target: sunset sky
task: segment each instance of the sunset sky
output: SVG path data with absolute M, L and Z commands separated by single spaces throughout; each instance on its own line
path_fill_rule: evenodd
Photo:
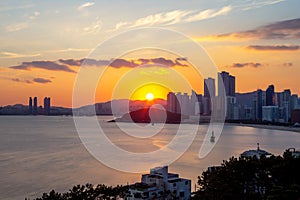
M 294 0 L 193 0 L 189 1 L 169 0 L 136 1 L 122 0 L 111 1 L 107 0 L 99 1 L 49 1 L 14 0 L 0 2 L 0 95 L 0 106 L 19 103 L 26 104 L 29 96 L 38 96 L 40 105 L 44 96 L 50 96 L 54 105 L 72 107 L 72 94 L 78 71 L 87 69 L 93 78 L 99 78 L 95 100 L 101 102 L 119 98 L 132 98 L 143 99 L 149 90 L 153 92 L 155 97 L 163 98 L 168 91 L 176 91 L 189 92 L 191 88 L 202 94 L 203 90 L 203 81 L 201 75 L 196 72 L 190 62 L 191 58 L 187 55 L 177 55 L 168 50 L 146 49 L 138 49 L 132 44 L 139 39 L 129 34 L 124 38 L 115 39 L 118 35 L 137 29 L 155 27 L 181 34 L 201 45 L 220 71 L 225 70 L 236 76 L 236 82 L 237 92 L 249 92 L 260 88 L 264 90 L 271 84 L 275 84 L 275 90 L 279 92 L 288 88 L 295 94 L 300 94 L 300 86 L 299 82 L 300 72 L 300 0 Z M 159 41 L 164 42 L 172 37 L 159 31 L 154 35 L 142 35 L 141 38 L 151 37 L 155 42 Z M 115 41 L 115 46 L 101 46 L 107 39 Z M 176 40 L 174 34 L 174 44 L 186 42 Z M 85 80 L 85 87 L 89 87 L 89 80 Z M 96 76 L 99 71 L 103 72 L 100 78 Z M 165 46 L 171 48 L 173 44 L 169 43 Z M 127 49 L 127 52 L 121 52 L 120 49 Z M 97 50 L 102 53 L 96 55 Z M 84 63 L 83 58 L 88 58 Z

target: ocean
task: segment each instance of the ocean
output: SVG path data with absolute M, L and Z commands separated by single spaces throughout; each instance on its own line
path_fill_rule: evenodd
M 96 159 L 90 154 L 82 143 L 79 137 L 72 117 L 58 116 L 0 116 L 0 193 L 0 199 L 23 199 L 26 197 L 33 198 L 41 196 L 43 192 L 48 192 L 53 189 L 59 192 L 65 192 L 74 185 L 87 183 L 112 185 L 123 184 L 130 184 L 139 181 L 142 173 L 147 173 L 147 171 L 136 173 L 127 173 L 110 168 Z M 169 166 L 169 172 L 180 173 L 180 176 L 191 179 L 193 186 L 197 181 L 197 177 L 210 166 L 215 165 L 220 165 L 223 160 L 226 160 L 232 156 L 239 156 L 243 151 L 257 148 L 257 143 L 260 143 L 260 148 L 276 155 L 281 155 L 285 149 L 292 147 L 300 148 L 300 133 L 294 132 L 255 128 L 233 125 L 225 125 L 222 132 L 221 136 L 212 150 L 206 157 L 200 159 L 198 155 L 202 143 L 208 126 L 206 125 L 201 125 L 197 127 L 197 134 L 192 144 L 185 153 Z M 142 153 L 158 150 L 166 145 L 175 136 L 178 125 L 174 124 L 165 124 L 161 133 L 150 138 L 143 138 L 135 139 L 123 133 L 115 123 L 108 123 L 110 116 L 101 117 L 97 117 L 100 125 L 105 131 L 108 138 L 116 145 L 125 150 L 136 153 Z M 142 124 L 137 125 L 146 128 L 138 129 L 142 133 L 148 131 L 149 126 Z M 120 166 L 129 164 L 120 162 Z

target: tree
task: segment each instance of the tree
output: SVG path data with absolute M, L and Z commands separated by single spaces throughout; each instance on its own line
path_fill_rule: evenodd
M 207 199 L 212 200 L 216 199 L 221 200 L 232 199 L 230 200 L 241 199 L 296 199 L 300 198 L 300 158 L 296 158 L 291 156 L 290 152 L 285 152 L 283 156 L 271 156 L 270 158 L 262 157 L 258 160 L 256 157 L 248 158 L 231 158 L 227 161 L 223 161 L 220 167 L 213 171 L 204 171 L 201 176 L 198 177 L 198 184 L 199 188 L 195 195 L 194 199 L 205 200 Z

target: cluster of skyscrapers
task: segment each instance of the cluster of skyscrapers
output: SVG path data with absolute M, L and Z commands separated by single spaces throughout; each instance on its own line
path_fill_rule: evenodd
M 236 92 L 236 78 L 227 72 L 224 71 L 218 74 L 218 85 L 216 93 L 216 88 L 215 79 L 211 77 L 204 79 L 204 95 L 198 94 L 193 90 L 191 96 L 186 93 L 183 94 L 170 92 L 167 97 L 167 110 L 171 112 L 187 115 L 221 116 L 223 116 L 228 120 L 242 120 L 278 122 L 287 123 L 291 121 L 292 113 L 299 109 L 299 103 L 300 99 L 288 89 L 281 92 L 275 92 L 275 88 L 274 85 L 270 85 L 265 91 L 259 89 L 253 92 L 241 94 Z
M 44 100 L 44 107 L 40 106 L 39 108 L 38 105 L 38 98 L 36 97 L 35 96 L 32 100 L 32 97 L 29 97 L 29 106 L 28 104 L 29 114 L 32 115 L 37 115 L 39 114 L 48 115 L 50 114 L 51 102 L 50 97 L 45 97 Z

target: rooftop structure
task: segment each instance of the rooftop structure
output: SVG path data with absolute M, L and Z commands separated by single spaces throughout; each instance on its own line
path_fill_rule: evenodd
M 257 146 L 257 150 L 248 150 L 242 153 L 241 156 L 242 157 L 246 158 L 246 157 L 250 158 L 248 157 L 255 157 L 259 159 L 260 159 L 261 155 L 262 156 L 268 157 L 272 155 L 272 154 L 264 150 L 260 149 L 259 144 L 260 143 L 257 143 L 258 147 Z
M 149 174 L 143 174 L 140 182 L 130 185 L 129 190 L 130 195 L 125 199 L 131 200 L 146 199 L 159 199 L 163 200 L 167 199 L 189 200 L 191 193 L 191 180 L 182 178 L 180 178 L 178 174 L 168 173 L 168 165 L 163 167 L 158 167 L 151 169 Z

